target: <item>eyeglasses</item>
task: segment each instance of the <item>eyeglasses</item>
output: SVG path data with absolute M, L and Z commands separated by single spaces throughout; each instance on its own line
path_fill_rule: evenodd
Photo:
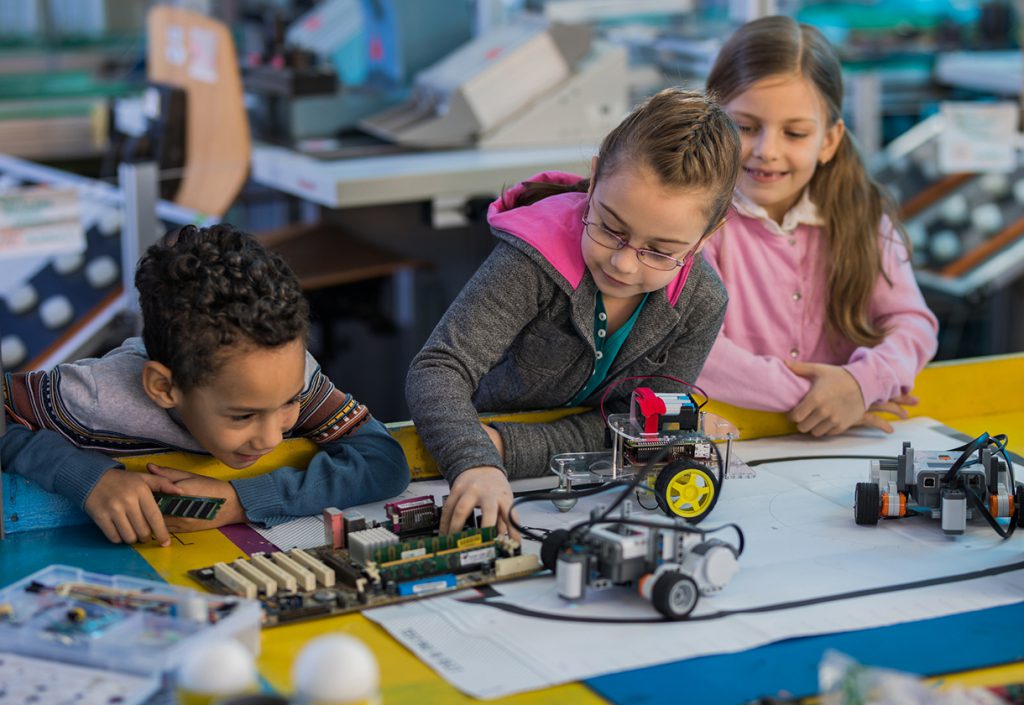
M 629 244 L 625 238 L 611 231 L 606 225 L 589 221 L 585 215 L 582 219 L 587 236 L 594 242 L 609 249 L 618 250 L 628 248 L 634 251 L 639 262 L 653 269 L 660 271 L 669 271 L 682 266 L 690 259 L 701 242 L 722 226 L 725 222 L 724 218 L 709 232 L 703 236 L 693 248 L 681 260 L 649 249 L 639 248 Z

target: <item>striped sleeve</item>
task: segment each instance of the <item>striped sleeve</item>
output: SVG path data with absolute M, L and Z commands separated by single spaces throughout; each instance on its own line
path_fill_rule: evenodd
M 338 389 L 321 371 L 317 370 L 306 392 L 300 399 L 300 412 L 298 421 L 292 435 L 307 438 L 319 445 L 323 445 L 347 436 L 372 418 L 367 407 L 357 401 L 353 396 Z

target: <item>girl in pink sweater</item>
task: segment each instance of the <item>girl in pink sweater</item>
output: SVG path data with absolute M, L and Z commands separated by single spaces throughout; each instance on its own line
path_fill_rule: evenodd
M 817 30 L 786 17 L 767 17 L 742 26 L 724 45 L 708 79 L 708 91 L 717 96 L 737 125 L 742 142 L 741 167 L 730 216 L 721 233 L 704 247 L 705 256 L 724 281 L 730 298 L 724 325 L 697 383 L 714 399 L 749 408 L 786 412 L 801 431 L 817 436 L 838 434 L 858 424 L 892 432 L 878 411 L 906 417 L 905 406 L 917 403 L 910 394 L 916 375 L 937 351 L 937 320 L 928 309 L 913 277 L 906 234 L 897 219 L 895 205 L 868 175 L 840 115 L 843 88 L 839 62 L 831 46 Z

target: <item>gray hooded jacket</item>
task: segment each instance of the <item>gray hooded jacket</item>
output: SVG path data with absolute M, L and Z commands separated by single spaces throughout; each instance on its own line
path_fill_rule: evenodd
M 721 326 L 728 298 L 720 280 L 699 254 L 673 304 L 667 290 L 652 292 L 603 383 L 583 404 L 593 410 L 545 424 L 494 423 L 504 442 L 503 459 L 479 424 L 478 412 L 533 410 L 565 406 L 581 390 L 593 372 L 596 352 L 593 330 L 597 288 L 579 253 L 585 194 L 573 193 L 550 197 L 535 204 L 514 209 L 521 217 L 501 219 L 501 199 L 492 206 L 489 219 L 499 243 L 454 301 L 411 364 L 406 387 L 408 404 L 420 435 L 449 483 L 465 470 L 483 465 L 504 468 L 510 479 L 546 475 L 551 454 L 601 450 L 605 443 L 605 425 L 598 405 L 608 385 L 621 377 L 659 374 L 695 381 Z M 625 412 L 635 382 L 619 385 L 605 401 L 605 413 Z M 681 391 L 680 384 L 655 379 L 642 384 L 662 391 Z M 550 238 L 561 243 L 552 249 Z

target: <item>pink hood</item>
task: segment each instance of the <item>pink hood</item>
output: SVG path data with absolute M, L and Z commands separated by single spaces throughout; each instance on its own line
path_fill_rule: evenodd
M 581 247 L 583 232 L 582 220 L 587 209 L 588 193 L 572 192 L 549 197 L 528 206 L 509 207 L 526 188 L 520 182 L 489 205 L 488 222 L 491 227 L 517 237 L 530 245 L 565 278 L 574 290 L 578 288 L 586 268 Z M 670 305 L 675 306 L 695 258 L 689 258 L 665 290 Z M 571 185 L 583 178 L 569 173 L 551 171 L 539 173 L 526 181 Z

